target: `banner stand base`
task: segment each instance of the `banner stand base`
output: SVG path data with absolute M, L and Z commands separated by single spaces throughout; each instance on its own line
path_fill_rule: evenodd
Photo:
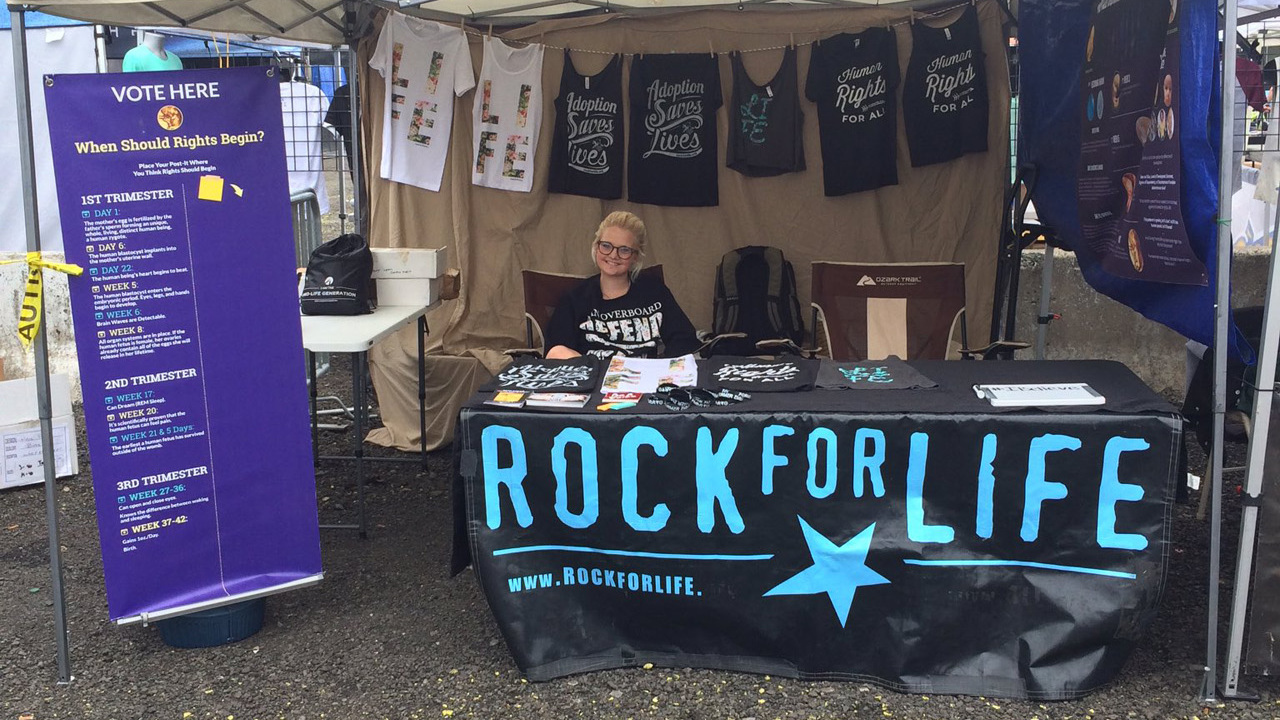
M 205 648 L 241 641 L 257 633 L 262 629 L 266 598 L 257 598 L 246 601 L 163 620 L 156 623 L 164 642 L 169 646 L 181 648 Z

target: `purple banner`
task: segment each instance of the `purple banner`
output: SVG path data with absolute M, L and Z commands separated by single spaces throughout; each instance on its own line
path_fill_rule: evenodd
M 1082 84 L 1083 136 L 1077 182 L 1081 228 L 1088 250 L 1109 274 L 1131 279 L 1197 285 L 1209 282 L 1205 267 L 1190 247 L 1181 209 L 1181 157 L 1179 141 L 1179 40 L 1176 5 L 1168 0 L 1103 0 L 1096 10 L 1088 38 Z
M 186 605 L 217 602 L 316 576 L 322 570 L 278 81 L 265 67 L 103 75 L 58 75 L 46 77 L 46 98 L 67 260 L 86 269 L 70 288 L 110 617 L 117 621 Z

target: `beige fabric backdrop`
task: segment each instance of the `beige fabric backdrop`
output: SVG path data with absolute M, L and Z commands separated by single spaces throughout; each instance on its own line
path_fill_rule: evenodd
M 617 15 L 547 21 L 504 33 L 503 37 L 574 49 L 630 53 L 718 52 L 724 105 L 717 114 L 720 206 L 708 208 L 671 208 L 546 193 L 554 108 L 563 62 L 561 51 L 547 47 L 543 71 L 545 105 L 531 194 L 471 186 L 470 177 L 472 91 L 457 100 L 448 160 L 440 193 L 434 193 L 378 178 L 384 98 L 382 78 L 362 63 L 367 156 L 370 202 L 370 243 L 375 247 L 449 247 L 450 263 L 462 270 L 462 295 L 430 314 L 429 355 L 473 356 L 492 373 L 503 365 L 502 349 L 523 345 L 521 268 L 584 274 L 594 271 L 587 247 L 600 218 L 616 208 L 635 211 L 648 225 L 648 263 L 663 263 L 667 283 L 697 328 L 710 329 L 715 268 L 724 252 L 748 244 L 778 245 L 795 266 L 802 305 L 807 307 L 811 260 L 883 262 L 954 261 L 966 263 L 970 339 L 985 344 L 989 326 L 1003 196 L 1009 177 L 1009 87 L 1001 9 L 991 0 L 977 2 L 986 59 L 990 112 L 989 151 L 926 168 L 912 169 L 899 111 L 898 186 L 833 198 L 824 197 L 817 109 L 803 98 L 806 171 L 770 178 L 748 178 L 724 167 L 732 77 L 728 51 L 776 48 L 743 54 L 747 72 L 759 81 L 773 76 L 787 44 L 796 42 L 802 95 L 813 40 L 906 20 L 907 11 L 890 7 L 757 11 L 713 10 L 634 18 Z M 370 354 L 381 403 L 416 400 L 416 388 L 402 386 L 415 352 L 410 331 Z M 428 412 L 446 416 L 443 434 L 428 433 L 432 447 L 449 442 L 461 387 L 430 385 Z M 572 56 L 580 73 L 602 70 L 610 55 L 577 51 Z M 912 47 L 909 25 L 896 24 L 901 74 L 905 74 Z M 392 431 L 396 445 L 410 449 L 418 438 L 416 424 Z M 470 36 L 476 74 L 482 62 L 480 37 Z M 943 15 L 923 22 L 947 25 L 960 13 L 959 7 Z M 360 45 L 365 59 L 377 37 Z M 384 412 L 389 421 L 404 412 Z M 624 65 L 624 99 L 629 64 Z

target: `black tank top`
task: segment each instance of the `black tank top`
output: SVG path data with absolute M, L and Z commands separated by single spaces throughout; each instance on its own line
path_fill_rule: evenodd
M 606 67 L 594 76 L 579 76 L 566 50 L 559 94 L 555 102 L 556 114 L 553 135 L 548 191 L 604 199 L 622 198 L 623 176 L 623 124 L 620 56 L 614 55 Z
M 786 48 L 779 68 L 773 78 L 762 86 L 754 84 L 745 70 L 739 52 L 731 55 L 733 82 L 726 166 L 748 176 L 763 177 L 804 170 L 805 166 L 802 138 L 803 115 L 798 101 L 796 55 L 795 48 Z
M 919 21 L 911 25 L 913 48 L 905 77 L 902 102 L 906 132 L 913 168 L 949 161 L 967 153 L 987 151 L 988 100 L 985 66 L 976 7 L 969 5 L 949 27 L 932 28 Z

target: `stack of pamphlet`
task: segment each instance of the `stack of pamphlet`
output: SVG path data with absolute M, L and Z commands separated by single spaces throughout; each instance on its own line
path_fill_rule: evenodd
M 973 389 L 978 397 L 988 400 L 993 407 L 1054 406 L 1100 405 L 1106 402 L 1104 397 L 1086 383 L 1041 383 L 1037 384 L 989 384 L 975 385 Z

